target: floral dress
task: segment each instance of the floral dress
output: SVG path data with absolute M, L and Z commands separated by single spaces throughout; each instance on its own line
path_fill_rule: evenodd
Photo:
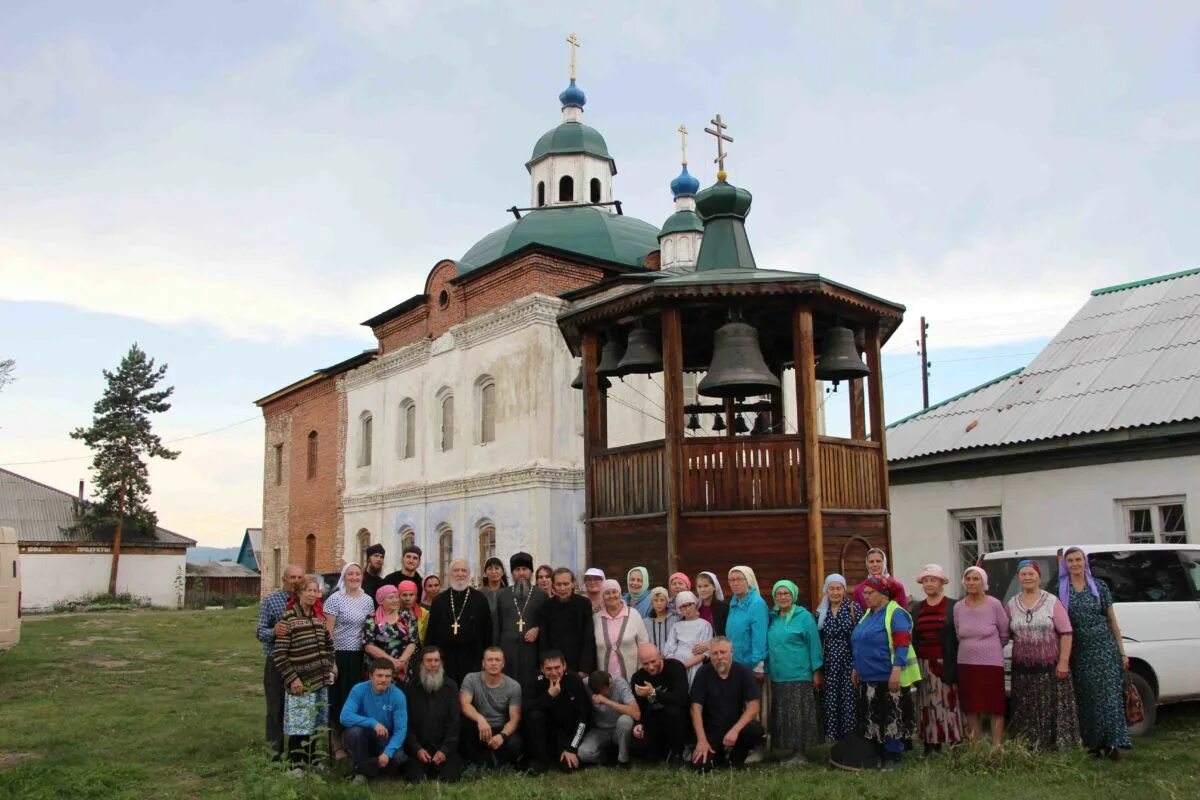
M 862 608 L 847 598 L 841 605 L 837 613 L 828 615 L 820 631 L 823 651 L 823 662 L 822 712 L 826 739 L 836 741 L 855 731 L 857 719 L 857 692 L 851 680 L 852 663 L 851 637 L 854 627 L 863 615 Z
M 1082 740 L 1085 748 L 1094 751 L 1132 747 L 1125 716 L 1123 689 L 1123 673 L 1120 652 L 1106 614 L 1112 603 L 1111 595 L 1106 585 L 1096 582 L 1099 598 L 1093 596 L 1088 588 L 1078 591 L 1071 585 L 1068 611 L 1073 633 L 1073 642 L 1070 663 Z
M 412 655 L 407 663 L 407 675 L 412 676 L 420 661 L 421 653 L 421 644 L 419 634 L 419 621 L 412 611 L 401 610 L 396 622 L 379 624 L 374 615 L 368 617 L 364 625 L 362 636 L 363 646 L 373 645 L 379 648 L 393 658 L 399 658 L 410 644 L 416 645 Z
M 1043 590 L 1031 607 L 1027 606 L 1023 594 L 1019 593 L 1008 601 L 1007 609 L 1010 619 L 1010 635 L 1013 641 L 1011 664 L 1010 722 L 1009 735 L 1027 740 L 1034 749 L 1066 750 L 1079 747 L 1080 740 L 1075 695 L 1070 677 L 1058 679 L 1056 669 L 1060 655 L 1061 637 L 1073 633 L 1068 615 L 1057 597 Z

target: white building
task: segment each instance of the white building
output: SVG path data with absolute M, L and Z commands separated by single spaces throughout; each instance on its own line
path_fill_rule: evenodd
M 1029 365 L 890 425 L 887 438 L 891 495 L 894 575 L 909 583 L 925 563 L 941 563 L 955 576 L 984 552 L 1022 547 L 1096 543 L 1200 542 L 1191 528 L 1200 517 L 1200 269 L 1096 290 L 1084 306 Z

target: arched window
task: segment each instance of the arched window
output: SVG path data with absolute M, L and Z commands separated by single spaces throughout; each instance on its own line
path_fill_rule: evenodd
M 306 574 L 314 574 L 316 570 L 316 538 L 314 534 L 308 534 L 305 540 L 305 552 L 304 561 Z
M 307 441 L 307 479 L 311 480 L 316 477 L 317 468 L 318 446 L 318 435 L 316 431 L 313 431 L 308 434 Z
M 440 575 L 444 581 L 449 581 L 449 571 L 450 563 L 453 558 L 453 531 L 447 526 L 444 525 L 439 528 L 438 545 Z
M 365 411 L 360 416 L 360 436 L 358 466 L 363 467 L 371 465 L 372 461 L 373 423 L 373 418 L 371 412 Z
M 590 181 L 590 201 L 593 203 L 597 203 L 601 202 L 601 181 L 597 178 L 592 178 Z
M 481 581 L 485 579 L 485 574 L 484 565 L 489 558 L 495 557 L 496 553 L 496 531 L 494 525 L 489 522 L 482 522 L 479 528 L 479 556 L 478 575 Z
M 411 528 L 405 528 L 401 530 L 401 554 L 403 552 L 415 544 L 415 535 Z
M 447 393 L 440 399 L 440 450 L 447 451 L 452 450 L 454 443 L 454 399 L 452 394 Z
M 358 531 L 357 536 L 357 543 L 358 549 L 356 561 L 360 566 L 365 564 L 366 556 L 366 550 L 371 546 L 371 535 L 368 529 L 363 528 Z
M 482 444 L 495 441 L 495 413 L 496 387 L 494 379 L 486 375 L 481 377 L 476 381 L 477 392 L 478 418 L 477 441 Z
M 563 176 L 559 182 L 559 202 L 573 202 L 573 178 L 570 176 Z
M 400 459 L 406 459 L 415 457 L 416 421 L 416 410 L 414 401 L 407 397 L 400 405 L 398 452 Z
M 536 205 L 542 208 L 545 204 L 545 183 L 540 181 L 537 183 L 537 198 Z

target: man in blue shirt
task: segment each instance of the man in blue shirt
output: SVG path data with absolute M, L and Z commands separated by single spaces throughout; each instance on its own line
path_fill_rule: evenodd
M 298 591 L 305 578 L 303 569 L 295 565 L 288 565 L 281 578 L 281 588 L 265 597 L 261 603 L 256 626 L 256 637 L 261 642 L 265 658 L 263 682 L 266 705 L 266 738 L 274 750 L 274 758 L 279 759 L 283 745 L 283 717 L 285 689 L 282 678 L 274 664 L 273 653 L 277 625 L 285 612 L 287 603 Z
M 394 666 L 389 660 L 380 658 L 371 662 L 370 679 L 355 685 L 349 694 L 341 712 L 340 721 L 344 729 L 343 740 L 354 765 L 354 783 L 366 783 L 367 779 L 384 774 L 396 775 L 405 758 L 402 747 L 407 731 L 407 702 L 404 694 L 393 685 Z

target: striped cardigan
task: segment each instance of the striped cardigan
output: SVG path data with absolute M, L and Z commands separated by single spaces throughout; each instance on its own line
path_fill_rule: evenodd
M 298 677 L 308 690 L 320 686 L 335 666 L 333 643 L 323 618 L 315 615 L 305 615 L 297 605 L 287 609 L 281 621 L 286 627 L 286 632 L 275 640 L 273 656 L 276 668 L 282 677 L 285 688 Z

